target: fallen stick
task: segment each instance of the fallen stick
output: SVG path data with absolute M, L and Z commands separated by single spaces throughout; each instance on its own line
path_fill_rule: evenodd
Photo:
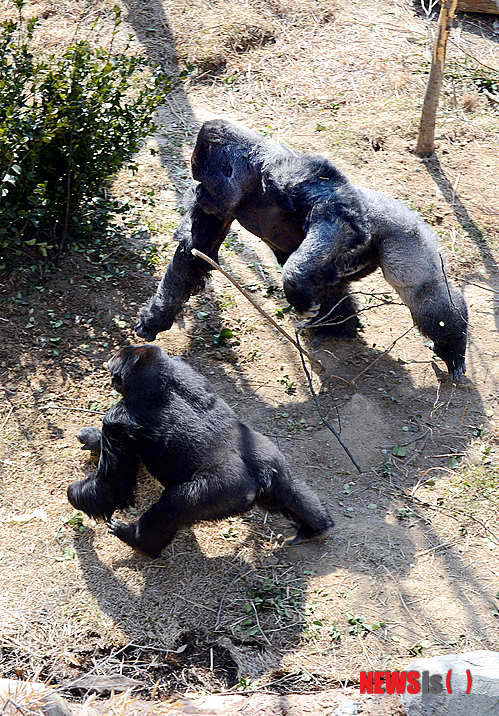
M 409 333 L 416 326 L 413 325 L 393 341 L 390 347 L 377 356 L 377 358 L 373 361 L 354 378 L 351 382 L 354 386 L 357 380 L 369 370 L 382 358 L 392 350 L 396 343 Z
M 99 411 L 68 406 L 45 405 L 47 406 L 40 406 L 40 410 L 63 410 L 88 413 L 100 415 L 106 415 L 105 411 Z
M 190 250 L 192 254 L 201 258 L 208 262 L 212 266 L 220 271 L 245 297 L 283 336 L 297 348 L 300 353 L 303 352 L 311 362 L 317 366 L 322 370 L 325 371 L 324 365 L 319 361 L 313 357 L 299 345 L 265 310 L 261 308 L 253 298 L 240 284 L 216 262 L 208 256 L 194 248 Z
M 323 413 L 312 383 L 311 377 L 305 363 L 304 356 L 324 370 L 324 366 L 303 349 L 299 341 L 299 334 L 300 328 L 296 333 L 296 341 L 285 331 L 279 325 L 271 316 L 258 305 L 245 289 L 244 289 L 216 262 L 205 254 L 195 249 L 191 249 L 192 254 L 204 259 L 223 274 L 251 303 L 266 319 L 298 349 L 302 363 L 307 379 L 311 393 L 321 418 L 323 422 L 334 435 L 351 460 L 360 474 L 362 474 L 362 470 L 358 463 L 355 459 L 337 431 L 330 424 L 325 417 Z M 347 383 L 344 379 L 337 376 L 333 376 Z
M 339 434 L 326 418 L 323 412 L 318 398 L 313 386 L 312 379 L 305 363 L 303 355 L 304 352 L 299 342 L 299 330 L 296 331 L 296 336 L 303 368 L 306 375 L 310 391 L 313 398 L 322 421 L 327 428 L 331 431 L 341 446 L 345 451 L 351 461 L 355 466 L 359 473 L 362 474 L 362 469 Z

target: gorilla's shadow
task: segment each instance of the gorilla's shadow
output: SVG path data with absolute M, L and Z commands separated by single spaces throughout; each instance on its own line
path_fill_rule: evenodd
M 151 61 L 162 66 L 166 73 L 172 77 L 172 90 L 165 104 L 158 112 L 159 128 L 156 138 L 160 151 L 161 164 L 166 170 L 170 180 L 177 190 L 180 198 L 186 191 L 186 169 L 180 149 L 183 142 L 191 140 L 200 128 L 200 123 L 197 119 L 185 91 L 180 75 L 174 36 L 170 28 L 163 4 L 160 0 L 124 0 L 129 12 L 128 20 L 131 24 L 137 38 Z M 163 132 L 168 133 L 168 138 L 163 137 Z
M 133 646 L 167 652 L 194 640 L 209 646 L 216 644 L 229 651 L 239 670 L 239 678 L 252 673 L 262 673 L 278 666 L 280 656 L 266 635 L 275 625 L 263 611 L 255 618 L 246 608 L 252 602 L 251 589 L 279 582 L 275 571 L 287 572 L 287 589 L 294 581 L 288 576 L 292 566 L 286 562 L 284 550 L 274 549 L 272 553 L 277 564 L 270 567 L 248 563 L 239 557 L 242 552 L 257 549 L 262 534 L 252 530 L 244 541 L 237 544 L 232 555 L 211 557 L 204 554 L 192 530 L 182 530 L 170 545 L 164 549 L 162 557 L 154 560 L 135 554 L 106 563 L 99 557 L 94 546 L 95 531 L 87 529 L 74 536 L 74 546 L 88 591 L 98 603 L 100 610 L 109 617 Z M 293 622 L 286 630 L 286 651 L 292 651 L 298 646 L 305 621 L 306 584 L 302 588 L 293 592 Z M 119 572 L 124 572 L 128 580 L 120 578 Z M 281 582 L 280 596 L 284 598 Z
M 475 244 L 480 252 L 484 264 L 490 267 L 496 276 L 499 272 L 499 268 L 490 251 L 487 250 L 487 245 L 483 232 L 470 215 L 467 209 L 456 192 L 446 175 L 435 152 L 428 157 L 423 158 L 424 165 L 442 193 L 446 202 L 452 210 L 457 220 L 467 234 Z M 499 313 L 495 312 L 494 317 L 496 328 L 499 329 Z M 491 283 L 486 277 L 480 276 L 480 281 Z

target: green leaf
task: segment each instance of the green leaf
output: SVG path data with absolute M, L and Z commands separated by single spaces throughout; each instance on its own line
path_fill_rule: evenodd
M 232 331 L 228 328 L 223 328 L 220 332 L 214 336 L 214 341 L 217 345 L 222 346 L 225 342 L 228 339 L 233 338 L 234 335 Z
M 401 445 L 398 445 L 393 448 L 392 453 L 395 456 L 401 457 L 405 457 L 406 456 L 406 452 L 405 448 Z

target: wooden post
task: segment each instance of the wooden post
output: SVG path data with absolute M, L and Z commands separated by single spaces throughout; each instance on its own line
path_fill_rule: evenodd
M 424 156 L 432 153 L 434 149 L 434 140 L 436 116 L 443 76 L 447 41 L 458 0 L 442 0 L 433 52 L 432 62 L 422 110 L 416 152 L 417 156 Z
M 458 12 L 476 13 L 499 14 L 499 2 L 496 0 L 458 0 L 457 7 Z

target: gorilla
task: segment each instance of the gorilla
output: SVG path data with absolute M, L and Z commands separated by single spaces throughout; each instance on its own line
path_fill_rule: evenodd
M 446 363 L 451 379 L 458 380 L 466 372 L 467 306 L 461 293 L 448 282 L 436 235 L 418 214 L 408 209 L 404 204 L 381 193 L 353 185 L 341 171 L 325 158 L 311 154 L 297 154 L 284 146 L 224 120 L 211 120 L 202 125 L 192 157 L 193 183 L 184 202 L 187 210 L 175 234 L 179 245 L 153 297 L 141 310 L 135 328 L 138 335 L 151 342 L 160 331 L 168 330 L 187 299 L 200 290 L 211 267 L 190 252 L 194 247 L 217 261 L 219 248 L 234 220 L 267 243 L 283 268 L 283 284 L 286 297 L 296 310 L 317 320 L 308 325 L 327 323 L 330 335 L 353 336 L 359 325 L 352 296 L 348 292 L 349 284 L 381 267 L 385 278 L 409 308 L 414 322 L 422 333 L 434 342 L 434 352 Z
M 202 520 L 216 520 L 248 512 L 255 504 L 271 512 L 280 512 L 296 526 L 297 532 L 290 545 L 329 535 L 334 524 L 327 510 L 315 492 L 291 475 L 284 457 L 271 440 L 243 424 L 203 377 L 178 358 L 170 358 L 158 345 L 147 345 L 123 347 L 108 363 L 113 386 L 123 397 L 104 415 L 102 432 L 94 428 L 83 428 L 78 436 L 85 449 L 101 452 L 95 476 L 70 484 L 67 497 L 73 506 L 94 518 L 107 520 L 110 532 L 134 549 L 156 558 L 179 530 Z M 127 524 L 112 518 L 114 511 L 133 505 L 140 459 L 148 470 L 165 488 L 160 498 L 135 522 Z

